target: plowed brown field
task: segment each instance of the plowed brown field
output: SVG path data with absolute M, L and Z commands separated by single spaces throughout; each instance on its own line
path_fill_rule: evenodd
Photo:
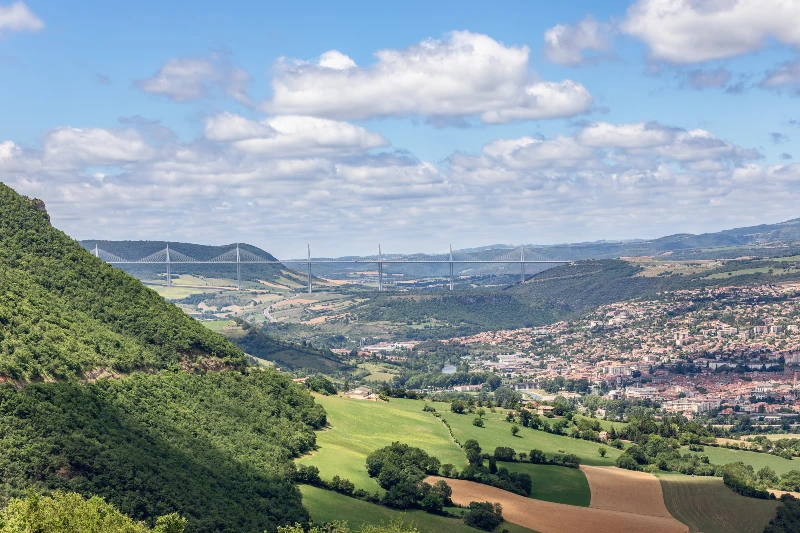
M 661 484 L 657 478 L 651 474 L 643 472 L 633 471 L 612 467 L 581 466 L 589 484 L 591 492 L 591 500 L 590 507 L 594 508 L 619 511 L 631 513 L 672 518 L 665 504 Z
M 492 487 L 464 480 L 447 479 L 433 476 L 427 479 L 430 484 L 443 479 L 453 488 L 453 502 L 466 506 L 472 501 L 484 501 L 497 502 L 502 505 L 505 520 L 532 529 L 541 533 L 568 533 L 581 532 L 604 533 L 687 533 L 688 527 L 671 517 L 656 516 L 604 509 L 580 507 L 535 500 L 514 494 Z

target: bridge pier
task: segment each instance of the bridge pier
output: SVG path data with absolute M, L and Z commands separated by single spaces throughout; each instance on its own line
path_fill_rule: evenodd
M 241 263 L 240 252 L 238 243 L 237 242 L 236 253 L 237 276 L 237 290 L 241 291 Z
M 166 266 L 167 274 L 166 272 L 167 278 L 167 287 L 171 287 L 172 286 L 171 279 L 171 266 L 170 257 L 169 246 L 167 243 L 166 252 Z
M 307 288 L 308 294 L 312 294 L 312 286 L 311 265 L 310 244 L 308 244 L 307 267 Z
M 450 274 L 449 285 L 449 290 L 453 292 L 454 286 L 454 267 L 452 251 L 452 244 L 450 244 L 449 263 Z
M 379 292 L 383 292 L 383 265 L 381 247 L 379 243 L 379 252 L 378 256 L 379 256 L 378 266 L 379 284 L 379 289 L 378 287 Z
M 521 283 L 525 283 L 525 266 L 524 251 L 524 247 L 521 246 Z

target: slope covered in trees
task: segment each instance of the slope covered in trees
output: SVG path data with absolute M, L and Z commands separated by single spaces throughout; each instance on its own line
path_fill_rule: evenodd
M 227 366 L 241 366 L 246 362 L 243 353 L 222 337 L 211 332 L 130 276 L 92 256 L 76 242 L 50 225 L 47 215 L 38 204 L 19 195 L 7 186 L 0 184 L 0 376 L 28 380 L 76 377 L 94 369 L 105 368 L 120 372 L 142 369 L 163 368 L 179 364 L 203 364 L 203 360 L 210 358 Z
M 0 511 L 0 528 L 6 528 L 9 518 L 30 521 L 30 531 L 50 531 L 45 521 L 85 525 L 101 532 L 104 525 L 135 531 L 145 528 L 174 533 L 184 520 L 188 533 L 235 532 L 274 533 L 279 526 L 309 521 L 294 483 L 294 458 L 315 448 L 315 430 L 326 425 L 326 414 L 303 387 L 274 371 L 249 368 L 245 354 L 220 335 L 205 328 L 132 277 L 94 257 L 66 235 L 51 227 L 43 206 L 0 184 L 0 469 L 0 502 L 14 504 Z M 157 518 L 173 514 L 175 528 L 165 529 Z M 110 371 L 117 379 L 93 379 L 101 371 Z M 32 491 L 45 499 L 31 499 Z
M 102 380 L 84 385 L 68 382 L 31 384 L 19 390 L 8 384 L 0 386 L 0 470 L 2 500 L 25 495 L 27 489 L 75 491 L 87 497 L 98 494 L 128 516 L 152 524 L 156 517 L 176 512 L 188 520 L 187 532 L 253 532 L 274 531 L 278 525 L 308 521 L 299 493 L 291 480 L 295 469 L 292 459 L 315 447 L 315 430 L 326 424 L 325 412 L 302 387 L 292 383 L 290 378 L 271 371 L 254 371 L 247 375 L 233 371 L 198 375 L 179 371 L 154 375 L 138 373 L 121 380 Z

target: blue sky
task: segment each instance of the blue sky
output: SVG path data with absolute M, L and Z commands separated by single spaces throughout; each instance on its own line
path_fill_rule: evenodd
M 102 2 L 0 2 L 0 180 L 47 203 L 55 224 L 77 238 L 143 238 L 218 243 L 246 240 L 280 255 L 295 255 L 307 241 L 324 254 L 370 252 L 379 241 L 390 251 L 432 251 L 500 242 L 546 243 L 657 236 L 684 231 L 700 232 L 798 217 L 800 115 L 799 2 L 775 0 L 765 8 L 755 0 L 638 0 L 634 2 L 406 2 L 402 3 Z

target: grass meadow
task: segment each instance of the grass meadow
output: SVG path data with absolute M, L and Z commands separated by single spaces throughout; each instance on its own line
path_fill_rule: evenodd
M 764 466 L 769 466 L 779 475 L 791 470 L 800 470 L 800 460 L 795 459 L 791 460 L 785 459 L 774 455 L 743 450 L 738 450 L 709 446 L 705 446 L 703 452 L 688 452 L 698 455 L 707 455 L 711 464 L 722 465 L 740 461 L 747 465 L 752 465 L 756 472 Z M 687 453 L 689 448 L 682 448 L 681 453 Z
M 532 478 L 533 488 L 530 497 L 534 499 L 577 506 L 588 507 L 591 501 L 591 492 L 586 476 L 580 469 L 549 465 L 544 465 L 518 462 L 510 463 L 498 463 L 498 467 L 502 466 L 513 472 L 520 472 L 529 474 Z
M 368 454 L 395 441 L 422 448 L 445 463 L 452 463 L 460 469 L 466 464 L 465 454 L 451 439 L 446 427 L 436 418 L 422 410 L 423 401 L 392 399 L 389 403 L 349 399 L 338 396 L 327 396 L 315 395 L 315 400 L 321 404 L 326 410 L 330 427 L 317 433 L 318 450 L 297 461 L 302 464 L 318 466 L 322 479 L 330 479 L 335 475 L 349 479 L 359 488 L 372 492 L 379 491 L 377 483 L 367 475 L 365 461 Z
M 601 457 L 598 452 L 599 443 L 546 433 L 542 431 L 521 427 L 519 433 L 516 437 L 511 434 L 512 424 L 505 421 L 505 411 L 498 409 L 496 413 L 488 412 L 484 419 L 485 427 L 481 428 L 471 425 L 475 415 L 467 414 L 460 415 L 448 412 L 442 412 L 442 416 L 451 424 L 454 434 L 462 443 L 469 439 L 474 439 L 478 441 L 482 449 L 490 453 L 498 446 L 506 446 L 515 449 L 518 453 L 523 452 L 527 453 L 532 449 L 540 449 L 550 456 L 557 453 L 572 453 L 581 458 L 582 464 L 604 466 L 614 465 L 615 459 L 621 452 L 608 446 L 606 457 Z
M 422 533 L 475 533 L 479 531 L 468 526 L 458 519 L 434 515 L 418 510 L 410 510 L 403 512 L 352 498 L 333 492 L 318 488 L 305 485 L 301 485 L 303 504 L 309 511 L 313 522 L 319 524 L 334 521 L 347 521 L 351 528 L 357 529 L 366 524 L 387 524 L 401 516 L 405 524 L 412 524 Z M 497 529 L 497 533 L 506 530 L 510 533 L 536 533 L 528 529 L 505 521 Z

